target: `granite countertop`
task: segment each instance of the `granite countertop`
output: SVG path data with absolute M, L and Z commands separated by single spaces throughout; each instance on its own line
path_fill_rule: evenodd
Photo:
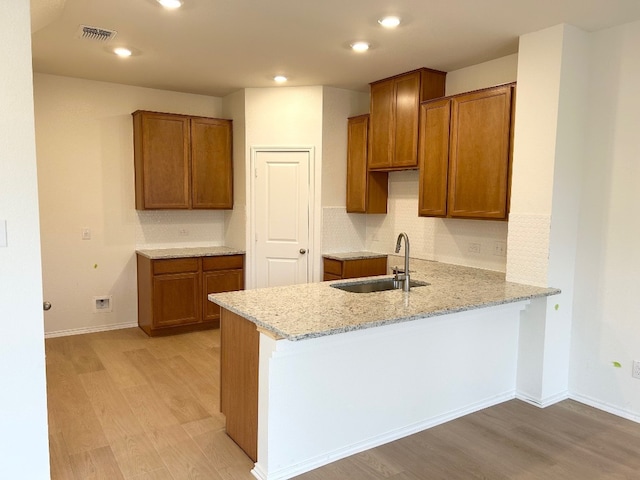
M 380 258 L 387 257 L 387 254 L 378 253 L 363 251 L 356 252 L 331 253 L 323 254 L 324 259 L 325 258 L 331 259 L 339 261 L 350 260 L 355 260 L 373 258 Z
M 220 256 L 225 255 L 231 255 L 244 254 L 245 251 L 222 246 L 210 246 L 206 247 L 188 247 L 170 248 L 148 249 L 140 249 L 135 251 L 137 253 L 151 259 L 168 259 L 192 257 Z
M 558 294 L 561 290 L 506 282 L 504 273 L 421 260 L 412 259 L 410 266 L 412 280 L 428 282 L 429 286 L 413 287 L 409 293 L 398 290 L 362 294 L 343 291 L 329 286 L 336 283 L 354 283 L 363 279 L 324 282 L 212 294 L 207 298 L 223 307 L 255 323 L 260 329 L 277 338 L 283 338 L 294 341 L 406 321 L 509 303 Z

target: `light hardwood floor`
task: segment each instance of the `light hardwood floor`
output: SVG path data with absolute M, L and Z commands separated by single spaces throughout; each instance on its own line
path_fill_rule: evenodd
M 224 434 L 224 418 L 219 412 L 219 331 L 208 331 L 151 339 L 137 328 L 51 339 L 46 340 L 51 467 L 52 479 L 215 480 L 251 480 L 252 461 Z M 297 480 L 334 480 L 531 479 L 640 479 L 640 425 L 571 401 L 565 401 L 542 410 L 519 401 L 513 400 L 411 436 L 347 458 L 300 476 Z

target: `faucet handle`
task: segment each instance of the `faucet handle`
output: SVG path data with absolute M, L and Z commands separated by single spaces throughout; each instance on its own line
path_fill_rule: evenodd
M 405 273 L 403 269 L 401 269 L 397 266 L 393 266 L 395 267 L 392 267 L 393 274 L 396 275 Z

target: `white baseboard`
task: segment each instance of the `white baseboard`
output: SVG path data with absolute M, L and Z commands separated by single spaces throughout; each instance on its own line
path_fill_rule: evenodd
M 379 446 L 467 415 L 493 406 L 515 398 L 515 392 L 508 392 L 484 400 L 422 421 L 397 430 L 391 431 L 351 445 L 324 454 L 297 464 L 288 466 L 274 471 L 268 472 L 257 462 L 251 472 L 256 479 L 263 480 L 285 480 L 347 457 Z
M 62 330 L 51 332 L 46 332 L 44 336 L 47 338 L 51 338 L 84 334 L 129 328 L 138 327 L 137 321 L 132 323 L 124 323 L 108 325 L 104 325 L 91 327 L 84 327 L 73 329 Z
M 543 399 L 535 398 L 525 392 L 518 391 L 520 392 L 516 392 L 515 398 L 540 408 L 545 408 L 559 402 L 570 398 L 569 392 L 567 391 L 562 392 Z
M 568 396 L 573 400 L 604 411 L 612 414 L 632 421 L 640 424 L 640 414 L 620 408 L 602 401 L 594 399 L 585 395 L 572 393 Z

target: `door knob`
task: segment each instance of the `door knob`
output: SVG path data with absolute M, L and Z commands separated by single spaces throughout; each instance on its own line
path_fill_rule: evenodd
M 301 249 L 299 250 L 300 254 L 305 254 L 307 253 L 306 249 Z
M 47 301 L 43 302 L 43 310 L 46 311 L 50 310 L 52 307 L 51 303 Z

